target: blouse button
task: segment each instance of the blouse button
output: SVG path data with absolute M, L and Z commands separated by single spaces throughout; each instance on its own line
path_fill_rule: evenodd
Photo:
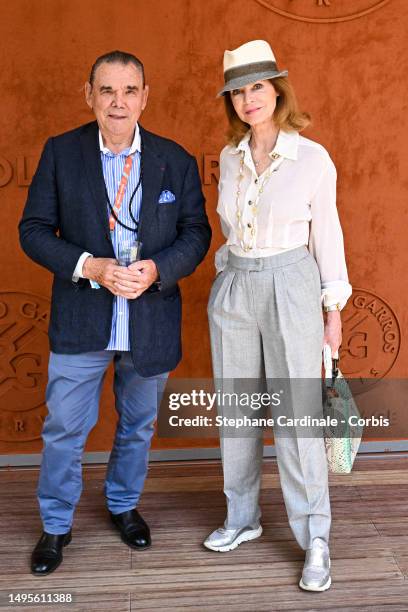
M 258 179 L 256 179 L 254 181 L 256 185 L 258 183 Z
M 251 223 L 248 223 L 247 226 L 249 228 L 253 227 L 252 226 Z
M 250 200 L 249 202 L 248 200 L 248 205 L 251 206 L 253 202 Z

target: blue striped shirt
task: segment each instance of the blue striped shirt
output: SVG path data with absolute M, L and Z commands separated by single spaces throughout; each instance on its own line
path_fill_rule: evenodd
M 113 153 L 103 145 L 101 134 L 99 131 L 99 140 L 104 178 L 111 205 L 113 206 L 122 175 L 126 158 L 129 154 L 135 152 L 134 158 L 125 193 L 119 213 L 118 218 L 129 227 L 135 227 L 129 213 L 129 202 L 132 194 L 137 185 L 140 175 L 141 148 L 139 127 L 137 123 L 134 138 L 132 145 L 118 154 Z M 130 351 L 129 330 L 129 309 L 128 300 L 120 296 L 114 296 L 113 310 L 110 340 L 105 350 L 115 350 Z M 136 231 L 131 231 L 124 228 L 116 221 L 113 234 L 111 234 L 113 246 L 116 257 L 118 257 L 118 246 L 121 240 L 136 239 Z M 135 219 L 139 219 L 142 196 L 142 189 L 141 184 L 132 201 L 132 213 Z M 107 215 L 111 214 L 107 203 Z

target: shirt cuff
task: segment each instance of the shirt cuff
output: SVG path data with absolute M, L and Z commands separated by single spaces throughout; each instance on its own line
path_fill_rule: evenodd
M 215 256 L 215 262 L 216 274 L 218 274 L 223 271 L 227 264 L 228 259 L 229 245 L 225 244 L 223 245 L 216 251 Z
M 321 295 L 322 299 L 322 303 L 325 307 L 334 305 L 339 303 L 339 309 L 342 310 L 345 306 L 348 300 L 352 293 L 352 286 L 348 282 L 344 281 L 332 281 L 328 282 L 322 283 L 322 291 Z
M 85 261 L 88 257 L 93 257 L 93 255 L 87 252 L 84 252 L 79 258 L 73 273 L 72 280 L 73 282 L 77 283 L 80 278 L 84 278 L 83 273 L 83 265 Z

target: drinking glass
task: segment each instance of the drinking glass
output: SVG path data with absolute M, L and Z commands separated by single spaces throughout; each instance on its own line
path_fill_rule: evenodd
M 130 239 L 121 241 L 118 247 L 118 253 L 117 260 L 119 265 L 126 267 L 135 262 L 141 260 L 141 254 L 142 242 L 134 239 Z

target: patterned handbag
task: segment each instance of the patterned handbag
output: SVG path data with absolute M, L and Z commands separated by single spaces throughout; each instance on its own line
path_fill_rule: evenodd
M 330 347 L 325 344 L 324 351 L 325 377 L 323 384 L 323 415 L 328 421 L 328 417 L 337 420 L 337 424 L 326 424 L 324 430 L 324 438 L 329 471 L 333 473 L 350 473 L 361 441 L 363 427 L 356 422 L 360 414 L 349 387 L 338 366 L 338 355 L 332 359 Z M 350 424 L 350 417 L 357 417 L 352 419 Z

